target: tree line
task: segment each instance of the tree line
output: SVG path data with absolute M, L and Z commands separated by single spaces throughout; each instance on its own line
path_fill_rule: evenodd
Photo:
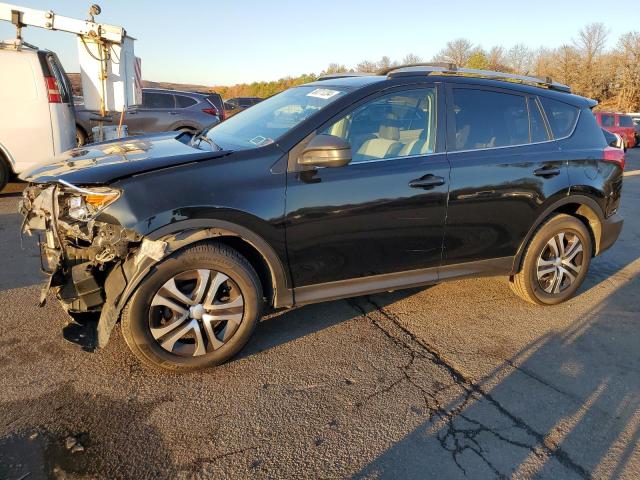
M 610 33 L 603 23 L 592 23 L 581 29 L 572 41 L 554 48 L 533 48 L 521 43 L 507 48 L 499 45 L 486 49 L 465 38 L 452 39 L 429 61 L 454 63 L 459 66 L 551 78 L 556 81 L 569 85 L 574 93 L 599 100 L 598 108 L 629 112 L 640 112 L 640 32 L 634 31 L 626 33 L 619 37 L 612 48 L 607 48 Z M 365 60 L 351 67 L 334 62 L 319 74 L 310 73 L 295 77 L 287 77 L 275 81 L 214 87 L 213 89 L 225 98 L 248 96 L 268 97 L 288 88 L 315 80 L 321 75 L 351 72 L 375 72 L 399 65 L 425 62 L 420 56 L 410 53 L 399 61 L 384 56 L 377 61 Z

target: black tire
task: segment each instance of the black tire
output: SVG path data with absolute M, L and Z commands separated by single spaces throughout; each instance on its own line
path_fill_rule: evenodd
M 530 241 L 525 252 L 521 268 L 510 283 L 512 290 L 519 296 L 529 302 L 541 305 L 554 305 L 565 301 L 572 297 L 581 285 L 588 271 L 592 254 L 592 239 L 590 233 L 584 223 L 577 218 L 566 214 L 557 214 L 549 219 L 539 228 Z M 567 268 L 561 258 L 559 266 L 550 265 L 546 267 L 539 266 L 539 262 L 551 262 L 544 257 L 552 251 L 548 245 L 553 238 L 559 239 L 556 235 L 572 239 L 579 238 L 581 251 L 572 259 L 572 263 L 577 263 L 580 267 L 578 274 L 574 269 Z M 545 274 L 539 281 L 538 274 L 544 272 L 547 268 L 551 273 Z M 554 268 L 563 268 L 562 274 L 550 269 Z M 573 280 L 563 272 L 568 270 L 574 278 Z M 557 293 L 555 289 L 555 279 L 559 279 Z M 568 282 L 564 288 L 562 282 Z M 571 246 L 568 242 L 567 247 Z
M 196 370 L 224 363 L 238 353 L 248 341 L 261 317 L 263 305 L 262 288 L 258 275 L 248 261 L 236 251 L 222 244 L 211 242 L 202 242 L 179 251 L 164 260 L 145 278 L 123 310 L 121 321 L 122 333 L 127 344 L 136 357 L 145 365 L 176 372 Z M 154 299 L 169 281 L 177 276 L 190 274 L 199 270 L 207 270 L 227 276 L 233 285 L 230 289 L 238 289 L 243 301 L 241 319 L 231 338 L 224 340 L 223 344 L 214 350 L 204 325 L 201 330 L 204 341 L 207 345 L 206 352 L 195 356 L 184 356 L 169 351 L 161 346 L 160 341 L 155 339 L 151 331 L 157 308 L 168 310 L 164 307 L 152 306 Z M 173 331 L 180 330 L 185 323 L 194 321 L 191 312 L 188 319 Z M 207 281 L 209 290 L 214 282 L 211 276 Z M 163 318 L 164 312 L 159 317 L 162 322 L 173 322 Z M 203 320 L 199 318 L 198 322 L 202 326 Z M 197 341 L 193 339 L 195 351 Z M 190 341 L 182 339 L 178 341 Z
M 87 142 L 87 135 L 85 131 L 80 127 L 76 125 L 76 147 L 80 147 L 86 144 Z
M 4 188 L 8 184 L 11 177 L 11 172 L 7 164 L 2 157 L 0 153 L 0 193 Z

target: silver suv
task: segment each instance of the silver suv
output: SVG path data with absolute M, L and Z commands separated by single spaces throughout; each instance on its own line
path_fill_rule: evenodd
M 221 107 L 216 104 L 222 102 L 218 94 L 207 94 L 174 90 L 143 88 L 142 104 L 130 107 L 126 110 L 124 122 L 127 126 L 130 135 L 142 135 L 148 133 L 171 131 L 185 131 L 194 133 L 214 125 L 221 121 Z M 96 126 L 99 119 L 98 112 L 84 109 L 81 105 L 76 107 L 77 144 L 82 145 L 89 141 L 92 127 Z M 117 124 L 119 120 L 118 114 L 114 114 L 105 122 Z

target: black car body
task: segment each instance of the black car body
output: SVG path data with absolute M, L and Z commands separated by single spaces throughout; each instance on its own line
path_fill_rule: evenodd
M 565 87 L 540 80 L 426 67 L 396 69 L 387 75 L 332 77 L 288 91 L 290 97 L 329 103 L 306 116 L 288 104 L 278 109 L 278 95 L 210 130 L 211 147 L 185 133 L 168 133 L 79 148 L 23 176 L 32 184 L 26 191 L 23 208 L 27 229 L 44 229 L 43 254 L 60 301 L 70 311 L 102 311 L 98 327 L 100 345 L 104 345 L 127 303 L 165 261 L 189 246 L 208 240 L 238 253 L 254 269 L 261 285 L 261 303 L 272 309 L 427 284 L 468 276 L 509 275 L 522 295 L 539 303 L 552 304 L 567 298 L 558 284 L 548 295 L 527 290 L 524 274 L 530 251 L 541 233 L 559 221 L 570 222 L 564 232 L 580 233 L 584 272 L 592 255 L 598 255 L 614 243 L 623 225 L 618 213 L 624 162 L 622 153 L 609 147 L 590 110 L 596 102 L 568 93 Z M 114 200 L 88 221 L 72 221 L 66 211 L 71 195 L 115 194 Z M 286 126 L 277 138 L 245 131 L 264 111 Z M 348 134 L 338 134 L 346 119 L 350 121 Z M 553 263 L 539 254 L 538 264 Z
M 167 131 L 186 131 L 195 132 L 200 131 L 224 120 L 225 114 L 220 95 L 215 93 L 209 94 L 165 89 L 145 88 L 142 92 L 142 104 L 129 107 L 126 111 L 124 117 L 124 122 L 127 126 L 129 134 L 134 136 Z M 76 105 L 76 124 L 78 145 L 81 146 L 91 140 L 93 127 L 97 126 L 101 118 L 98 112 L 86 109 L 81 105 Z M 117 125 L 120 120 L 120 114 L 114 113 L 105 117 L 103 121 L 105 125 Z

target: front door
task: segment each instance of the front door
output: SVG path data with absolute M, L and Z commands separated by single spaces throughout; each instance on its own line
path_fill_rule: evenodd
M 173 123 L 177 114 L 174 95 L 169 93 L 151 92 L 143 92 L 143 103 L 139 106 L 133 106 L 127 111 L 126 116 L 125 123 L 128 127 L 129 134 L 134 135 L 142 135 L 148 133 L 167 131 Z
M 301 168 L 296 161 L 300 145 L 291 151 L 287 179 L 286 212 L 286 229 L 288 256 L 295 288 L 318 284 L 433 267 L 434 278 L 440 262 L 448 190 L 449 166 L 443 143 L 444 130 L 440 132 L 444 112 L 438 86 L 430 85 L 414 86 L 395 90 L 361 102 L 347 114 L 335 118 L 315 132 L 342 137 L 351 143 L 353 158 L 349 165 L 337 168 Z

